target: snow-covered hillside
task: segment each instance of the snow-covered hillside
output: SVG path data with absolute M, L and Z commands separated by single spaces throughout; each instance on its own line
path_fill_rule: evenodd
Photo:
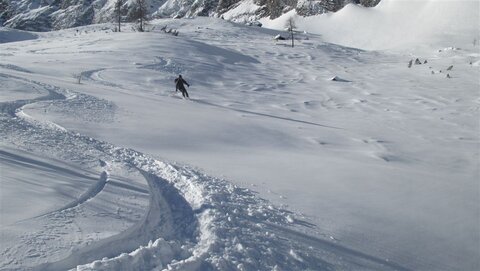
M 273 41 L 278 31 L 233 24 L 216 18 L 154 20 L 155 31 L 143 33 L 114 33 L 104 24 L 46 33 L 19 32 L 3 28 L 0 34 L 0 62 L 0 270 L 390 270 L 475 270 L 479 268 L 479 170 L 480 46 L 464 38 L 468 31 L 449 36 L 450 46 L 444 46 L 445 39 L 432 38 L 421 48 L 398 45 L 395 51 L 368 51 L 328 43 L 318 34 L 299 34 L 294 49 L 288 41 Z M 175 93 L 173 79 L 180 74 L 190 83 L 190 101 Z M 160 30 L 162 26 L 180 31 L 177 37 Z

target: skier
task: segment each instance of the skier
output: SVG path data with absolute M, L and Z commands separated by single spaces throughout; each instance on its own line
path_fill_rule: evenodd
M 186 90 L 184 84 L 186 84 L 189 88 L 189 84 L 183 79 L 181 75 L 179 75 L 179 77 L 175 79 L 176 89 L 176 93 L 179 89 L 182 93 L 183 97 L 189 98 L 188 92 Z

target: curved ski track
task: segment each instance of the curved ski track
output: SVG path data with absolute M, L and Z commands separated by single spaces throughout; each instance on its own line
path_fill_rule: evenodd
M 1 77 L 24 81 L 42 88 L 47 94 L 38 98 L 0 103 L 0 134 L 8 144 L 31 151 L 75 162 L 81 165 L 91 165 L 101 160 L 140 172 L 148 183 L 150 196 L 149 208 L 141 222 L 121 233 L 71 252 L 69 256 L 57 262 L 49 262 L 36 266 L 5 267 L 26 270 L 67 270 L 73 268 L 77 270 L 293 270 L 334 270 L 341 269 L 384 270 L 407 270 L 402 266 L 358 252 L 340 245 L 309 236 L 294 230 L 292 226 L 301 227 L 310 226 L 306 222 L 293 217 L 291 212 L 275 207 L 265 200 L 259 198 L 250 190 L 238 187 L 224 180 L 213 178 L 187 167 L 177 167 L 160 161 L 131 149 L 123 148 L 31 119 L 20 117 L 21 107 L 31 103 L 60 101 L 81 103 L 86 94 L 72 95 L 73 91 L 1 73 Z M 107 185 L 108 174 L 104 171 L 99 181 L 77 200 L 56 211 L 58 213 L 82 204 L 94 197 Z M 103 102 L 97 98 L 89 96 L 90 101 Z

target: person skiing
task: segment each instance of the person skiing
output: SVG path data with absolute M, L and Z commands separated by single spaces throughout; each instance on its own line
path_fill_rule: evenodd
M 189 88 L 189 84 L 182 78 L 182 75 L 179 75 L 179 77 L 175 79 L 176 89 L 176 93 L 179 89 L 182 93 L 183 97 L 189 98 L 188 92 L 186 90 L 184 84 L 186 84 Z

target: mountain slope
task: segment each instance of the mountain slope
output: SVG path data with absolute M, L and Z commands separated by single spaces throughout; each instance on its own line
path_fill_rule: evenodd
M 0 23 L 12 28 L 34 31 L 44 31 L 55 30 L 97 23 L 114 22 L 114 7 L 116 0 L 72 0 L 66 1 L 20 0 L 16 1 L 0 0 Z M 242 5 L 251 6 L 241 17 L 231 19 L 243 21 L 256 20 L 263 17 L 275 18 L 292 9 L 297 9 L 302 15 L 311 15 L 331 11 L 336 11 L 351 1 L 335 0 L 305 1 L 289 0 L 148 0 L 148 13 L 151 18 L 177 17 L 210 16 L 218 17 L 225 13 Z M 123 0 L 124 21 L 129 22 L 134 20 L 129 14 L 135 4 L 135 0 Z M 379 1 L 373 0 L 358 2 L 366 6 L 375 6 Z
M 479 109 L 478 86 L 480 55 L 477 45 L 450 38 L 454 46 L 442 47 L 435 43 L 419 52 L 411 46 L 395 52 L 369 51 L 327 43 L 319 35 L 302 33 L 293 49 L 287 41 L 273 41 L 273 37 L 284 32 L 241 25 L 213 18 L 155 20 L 156 30 L 147 33 L 102 31 L 104 24 L 46 33 L 29 33 L 4 29 L 10 43 L 1 44 L 0 165 L 2 170 L 0 214 L 2 218 L 0 269 L 41 270 L 161 270 L 169 268 L 180 270 L 478 270 L 479 202 L 478 179 Z M 173 80 L 180 73 L 190 84 L 190 101 L 175 95 Z M 180 32 L 176 37 L 159 29 L 165 25 Z M 407 65 L 418 57 L 422 64 Z M 13 42 L 17 32 L 23 41 Z

